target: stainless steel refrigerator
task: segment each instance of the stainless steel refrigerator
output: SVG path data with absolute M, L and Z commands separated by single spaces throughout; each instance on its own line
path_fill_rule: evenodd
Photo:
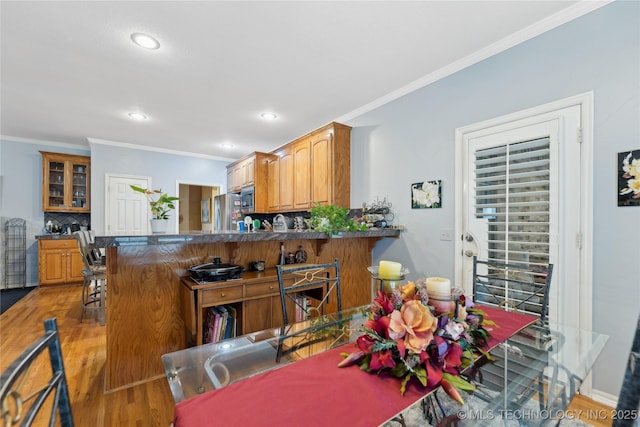
M 228 194 L 223 194 L 215 197 L 213 206 L 214 216 L 214 231 L 219 232 L 237 230 L 237 222 L 242 221 L 241 202 L 241 196 L 238 194 L 230 193 Z

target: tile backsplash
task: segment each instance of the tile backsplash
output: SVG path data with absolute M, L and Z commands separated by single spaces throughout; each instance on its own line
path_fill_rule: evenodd
M 90 230 L 90 224 L 91 218 L 90 214 L 84 213 L 46 212 L 44 214 L 44 219 L 43 228 L 49 220 L 55 225 L 61 226 L 65 224 L 71 224 L 86 225 Z

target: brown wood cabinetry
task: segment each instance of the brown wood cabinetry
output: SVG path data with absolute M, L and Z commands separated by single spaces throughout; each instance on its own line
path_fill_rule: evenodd
M 310 145 L 311 161 L 311 195 L 312 207 L 317 203 L 324 205 L 331 204 L 350 208 L 350 127 L 336 123 L 331 124 L 312 133 Z
M 279 199 L 280 192 L 279 187 L 280 179 L 279 158 L 277 155 L 268 161 L 267 166 L 268 191 L 267 198 L 268 198 L 267 209 L 268 212 L 274 212 L 279 210 L 280 202 L 280 197 Z
M 293 210 L 308 210 L 311 205 L 311 162 L 310 137 L 304 137 L 292 145 L 294 178 L 293 176 Z
M 274 269 L 268 269 L 263 272 L 245 272 L 242 279 L 237 280 L 197 284 L 187 277 L 181 280 L 182 308 L 183 317 L 187 330 L 187 340 L 197 345 L 203 344 L 203 327 L 207 308 L 227 304 L 233 304 L 238 314 L 236 335 L 246 334 L 282 325 L 282 314 L 277 275 Z
M 269 168 L 268 163 L 277 158 L 274 154 L 255 152 L 227 166 L 227 185 L 230 192 L 239 192 L 244 188 L 254 186 L 254 212 L 247 213 L 265 213 L 269 211 L 268 207 L 269 201 L 269 183 L 268 174 Z
M 38 262 L 39 284 L 41 286 L 74 283 L 83 281 L 82 271 L 84 264 L 76 239 L 52 240 L 44 240 L 38 240 Z
M 350 208 L 350 126 L 332 123 L 284 146 L 273 154 L 278 157 L 267 164 L 269 182 L 267 212 L 305 211 L 313 207 L 318 203 L 322 205 L 332 204 Z
M 42 181 L 42 208 L 44 212 L 90 212 L 90 157 L 47 152 L 41 151 L 43 168 Z
M 279 157 L 279 177 L 278 181 L 279 203 L 277 211 L 289 211 L 293 210 L 293 195 L 294 163 L 293 151 L 291 147 L 288 147 L 281 150 L 276 153 Z
M 255 183 L 255 174 L 256 158 L 256 154 L 255 154 L 248 158 L 243 161 L 240 167 L 241 168 L 240 175 L 242 178 L 242 188 L 256 184 Z

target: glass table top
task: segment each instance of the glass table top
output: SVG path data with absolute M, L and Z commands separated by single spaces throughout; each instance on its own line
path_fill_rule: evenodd
M 608 339 L 606 335 L 562 325 L 552 324 L 544 327 L 534 324 L 520 331 L 489 351 L 494 362 L 468 368 L 469 374 L 478 386 L 473 400 L 481 401 L 484 409 L 497 412 L 514 409 L 520 400 L 537 401 L 545 409 L 564 409 L 589 373 Z M 367 305 L 284 327 L 269 329 L 211 344 L 207 344 L 163 355 L 162 359 L 167 379 L 176 403 L 267 371 L 279 368 L 356 340 L 362 333 L 361 326 L 368 318 Z M 475 419 L 472 425 L 482 425 L 482 420 Z M 478 368 L 480 373 L 469 371 Z

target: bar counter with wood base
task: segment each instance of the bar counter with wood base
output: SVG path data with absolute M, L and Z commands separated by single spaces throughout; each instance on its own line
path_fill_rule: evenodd
M 356 307 L 371 302 L 371 277 L 367 269 L 372 263 L 372 249 L 381 238 L 398 238 L 400 230 L 384 229 L 365 232 L 347 232 L 329 239 L 324 233 L 308 232 L 197 233 L 174 235 L 128 236 L 96 236 L 96 246 L 106 248 L 107 260 L 107 351 L 105 387 L 107 391 L 129 387 L 164 376 L 161 355 L 185 348 L 193 339 L 187 331 L 193 331 L 192 317 L 185 315 L 187 302 L 181 280 L 188 275 L 187 267 L 212 261 L 215 256 L 226 262 L 240 265 L 248 270 L 250 261 L 263 260 L 268 270 L 278 264 L 280 257 L 280 245 L 284 244 L 285 252 L 295 252 L 301 247 L 307 252 L 307 263 L 327 263 L 339 258 L 340 264 L 343 308 Z M 258 320 L 251 314 L 252 300 L 256 307 L 256 316 L 265 316 L 266 300 L 252 299 L 244 308 L 245 328 Z M 257 290 L 246 283 L 243 292 Z M 261 286 L 269 286 L 259 281 L 254 281 Z M 271 292 L 263 298 L 273 298 Z

